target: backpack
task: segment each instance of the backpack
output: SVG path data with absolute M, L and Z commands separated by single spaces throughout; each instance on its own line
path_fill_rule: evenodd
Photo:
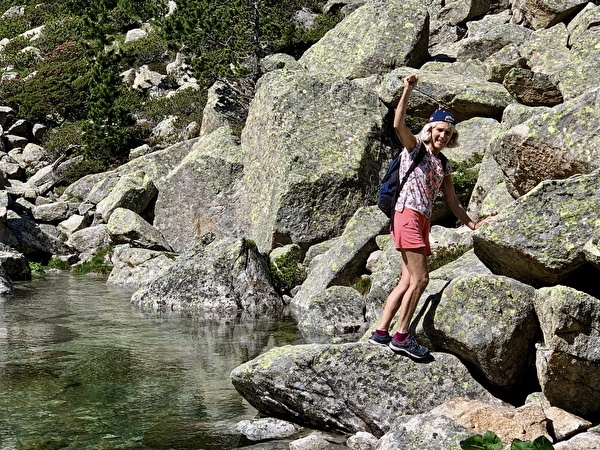
M 400 192 L 407 180 L 410 174 L 421 161 L 426 153 L 424 147 L 419 141 L 419 148 L 416 156 L 401 182 L 399 178 L 399 170 L 401 158 L 401 152 L 392 160 L 382 180 L 379 191 L 377 206 L 388 218 L 391 218 L 393 213 L 398 196 Z

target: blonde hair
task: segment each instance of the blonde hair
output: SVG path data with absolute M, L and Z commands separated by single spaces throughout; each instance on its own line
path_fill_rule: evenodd
M 422 142 L 426 143 L 430 143 L 432 138 L 432 128 L 439 122 L 430 122 L 425 125 L 419 133 L 418 137 Z M 454 125 L 449 123 L 447 124 L 450 125 L 450 130 L 452 133 L 451 137 L 446 147 L 451 148 L 458 146 L 458 138 L 459 134 Z

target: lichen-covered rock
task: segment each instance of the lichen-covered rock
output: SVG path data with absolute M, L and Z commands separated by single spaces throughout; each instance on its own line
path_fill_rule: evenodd
M 181 252 L 194 246 L 201 236 L 211 232 L 220 238 L 233 230 L 248 228 L 248 205 L 245 199 L 245 191 L 242 185 L 243 169 L 240 154 L 240 147 L 228 127 L 222 127 L 214 132 L 201 137 L 182 160 L 161 183 L 154 210 L 154 219 L 153 224 L 163 235 L 175 251 Z
M 129 289 L 138 289 L 148 284 L 166 273 L 169 268 L 173 265 L 176 255 L 168 252 L 145 249 L 146 248 L 133 248 L 128 245 L 125 244 L 116 246 L 111 257 L 113 267 L 107 279 L 107 284 L 121 287 Z
M 507 23 L 500 23 L 481 30 L 466 37 L 455 44 L 457 56 L 458 60 L 465 61 L 469 59 L 478 59 L 483 60 L 497 51 L 510 44 L 514 44 L 518 46 L 525 42 L 530 38 L 532 31 L 524 27 L 515 24 Z
M 524 196 L 509 205 L 498 215 L 487 222 L 473 234 L 475 253 L 494 273 L 514 278 L 528 284 L 538 287 L 556 284 L 566 279 L 586 263 L 583 249 L 586 242 L 600 227 L 600 219 L 589 211 L 595 211 L 600 203 L 600 169 L 589 174 L 577 176 L 564 180 L 554 180 L 544 182 Z
M 258 252 L 254 243 L 244 238 L 225 237 L 206 244 L 201 243 L 191 250 L 180 255 L 172 266 L 166 273 L 133 294 L 131 302 L 142 307 L 171 310 L 205 310 L 231 313 L 237 311 L 262 312 L 280 312 L 283 308 L 283 302 L 271 284 L 267 259 Z
M 377 446 L 377 450 L 419 449 L 432 449 L 461 450 L 460 442 L 473 434 L 470 430 L 454 421 L 450 418 L 442 414 L 434 414 L 428 413 L 411 416 L 400 417 L 392 426 L 392 430 L 384 435 L 379 441 Z
M 535 297 L 535 306 L 545 341 L 538 347 L 537 362 L 538 377 L 544 394 L 551 404 L 583 417 L 596 417 L 600 411 L 600 387 L 597 382 L 600 378 L 600 331 L 597 326 L 600 321 L 600 300 L 582 292 L 562 286 L 539 289 Z
M 96 208 L 96 215 L 98 219 L 107 222 L 115 209 L 120 208 L 125 208 L 137 213 L 142 213 L 150 203 L 156 196 L 158 192 L 150 177 L 144 171 L 138 171 L 129 173 L 121 177 L 112 190 L 109 195 L 99 202 Z
M 401 414 L 421 414 L 455 396 L 464 396 L 470 398 L 491 400 L 490 394 L 472 379 L 465 367 L 452 355 L 437 352 L 428 364 L 420 364 L 399 356 L 387 349 L 365 343 L 333 345 L 319 344 L 288 346 L 276 348 L 232 370 L 231 377 L 234 387 L 251 404 L 263 414 L 288 420 L 307 426 L 351 433 L 365 430 L 379 437 L 389 431 L 393 421 Z
M 276 246 L 293 242 L 304 248 L 337 235 L 358 207 L 375 198 L 382 157 L 381 143 L 383 120 L 387 112 L 374 93 L 346 80 L 318 73 L 278 70 L 264 75 L 259 82 L 242 135 L 242 147 L 244 171 L 243 179 L 251 209 L 251 229 L 248 233 L 255 239 L 261 251 L 268 252 Z
M 536 30 L 544 28 L 548 28 L 562 21 L 575 14 L 584 7 L 587 2 L 586 0 L 568 0 L 564 1 L 546 0 L 517 0 L 512 3 L 512 9 L 517 8 L 521 11 L 532 28 Z
M 299 62 L 310 71 L 327 72 L 351 79 L 364 77 L 377 73 L 385 73 L 399 66 L 409 66 L 418 67 L 427 60 L 427 49 L 429 33 L 429 15 L 424 4 L 416 0 L 398 1 L 370 0 L 340 23 L 304 53 Z
M 365 324 L 364 310 L 365 304 L 364 298 L 354 287 L 342 286 L 332 286 L 310 299 L 298 322 L 298 328 L 307 342 L 316 343 L 341 343 L 355 341 L 360 337 L 359 333 Z
M 457 356 L 476 372 L 486 379 L 488 384 L 504 395 L 521 396 L 537 382 L 535 377 L 534 346 L 538 330 L 533 307 L 534 288 L 505 277 L 489 275 L 459 277 L 452 280 L 442 293 L 439 303 L 434 303 L 425 315 L 423 328 L 434 348 L 447 351 Z
M 404 87 L 404 78 L 413 73 L 419 76 L 418 89 L 412 92 L 409 102 L 409 110 L 412 115 L 427 118 L 441 104 L 452 110 L 458 122 L 478 116 L 491 117 L 499 121 L 505 108 L 515 100 L 501 84 L 488 82 L 482 77 L 472 77 L 468 75 L 434 71 L 419 70 L 409 67 L 403 67 L 394 70 L 384 75 L 375 90 L 383 102 L 387 104 L 396 104 L 400 97 Z
M 139 247 L 155 250 L 161 250 L 172 251 L 168 243 L 157 229 L 144 220 L 141 216 L 130 210 L 125 208 L 116 208 L 111 215 L 107 225 L 107 229 L 111 236 L 112 240 L 115 244 L 120 244 L 127 243 Z
M 358 208 L 353 217 L 348 223 L 343 233 L 330 249 L 320 257 L 318 262 L 312 267 L 306 280 L 292 300 L 292 305 L 300 318 L 314 297 L 321 294 L 326 288 L 336 285 L 352 285 L 360 274 L 368 257 L 377 248 L 375 237 L 380 234 L 387 227 L 388 219 L 376 206 Z
M 563 102 L 563 98 L 562 94 L 554 82 L 545 73 L 536 72 L 523 68 L 512 68 L 506 75 L 502 83 L 512 95 L 521 103 L 530 106 L 553 106 Z
M 591 3 L 567 26 L 571 34 L 569 39 L 570 51 L 570 57 L 569 62 L 563 70 L 556 74 L 559 81 L 559 87 L 565 99 L 572 99 L 598 87 L 600 83 L 600 60 L 597 56 L 600 39 L 600 27 L 598 23 L 600 15 L 600 6 Z

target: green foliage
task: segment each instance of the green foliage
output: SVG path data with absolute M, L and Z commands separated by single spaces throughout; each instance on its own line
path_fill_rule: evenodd
M 65 261 L 62 260 L 54 257 L 48 262 L 48 267 L 52 269 L 65 270 L 69 270 L 71 266 Z
M 34 277 L 41 277 L 45 275 L 45 271 L 41 263 L 35 262 L 31 262 L 30 260 L 29 265 L 29 267 L 33 278 Z
M 491 431 L 487 431 L 485 434 L 472 436 L 460 442 L 460 447 L 464 450 L 502 450 L 503 446 L 501 440 Z M 518 439 L 514 439 L 511 444 L 511 450 L 553 450 L 554 448 L 551 442 L 545 436 L 540 436 L 532 442 L 526 441 L 522 441 Z
M 12 107 L 20 117 L 34 121 L 48 122 L 48 117 L 53 118 L 56 123 L 60 123 L 66 120 L 77 120 L 85 116 L 86 112 L 85 104 L 87 87 L 85 80 L 87 69 L 82 58 L 83 54 L 82 47 L 73 42 L 69 42 L 56 48 L 52 55 L 47 58 L 43 66 L 39 68 L 36 76 L 26 79 L 13 80 L 0 83 L 0 98 L 4 104 Z
M 433 271 L 457 259 L 470 249 L 465 245 L 452 244 L 446 247 L 443 247 L 435 251 L 428 259 L 428 268 L 429 272 Z
M 371 288 L 372 284 L 372 281 L 370 277 L 361 277 L 356 280 L 356 281 L 353 285 L 353 286 L 361 295 L 366 296 L 369 292 Z
M 112 266 L 106 263 L 105 261 L 107 257 L 114 249 L 110 246 L 106 246 L 98 249 L 96 253 L 92 258 L 92 259 L 82 264 L 77 265 L 73 267 L 72 272 L 77 275 L 81 275 L 93 272 L 95 273 L 108 274 L 112 270 Z
M 476 153 L 466 161 L 455 162 L 457 161 L 451 161 L 450 164 L 452 168 L 452 177 L 453 183 L 456 189 L 465 189 L 472 190 L 478 178 L 478 170 L 477 166 L 482 160 L 483 155 Z
M 293 13 L 303 7 L 316 10 L 319 4 L 313 0 L 293 0 L 289 2 L 280 2 L 276 0 L 233 0 L 226 2 L 215 0 L 181 0 L 176 11 L 163 22 L 162 34 L 173 40 L 173 45 L 178 49 L 183 48 L 192 55 L 195 76 L 203 89 L 207 88 L 220 78 L 249 76 L 255 82 L 260 75 L 259 60 L 268 54 L 287 51 L 298 56 L 303 49 L 320 37 L 339 19 L 331 20 L 321 19 L 313 31 L 304 31 L 296 28 L 292 20 Z

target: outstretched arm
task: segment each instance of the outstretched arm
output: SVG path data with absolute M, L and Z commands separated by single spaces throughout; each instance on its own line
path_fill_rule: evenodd
M 478 228 L 482 225 L 484 221 L 474 222 L 468 215 L 457 197 L 452 180 L 451 175 L 447 175 L 444 179 L 442 185 L 442 190 L 444 197 L 446 203 L 457 218 L 470 229 L 474 230 Z
M 417 145 L 417 140 L 405 123 L 406 115 L 406 111 L 410 94 L 417 84 L 418 80 L 417 75 L 413 74 L 404 79 L 404 89 L 395 111 L 393 127 L 396 133 L 403 146 L 410 152 Z

